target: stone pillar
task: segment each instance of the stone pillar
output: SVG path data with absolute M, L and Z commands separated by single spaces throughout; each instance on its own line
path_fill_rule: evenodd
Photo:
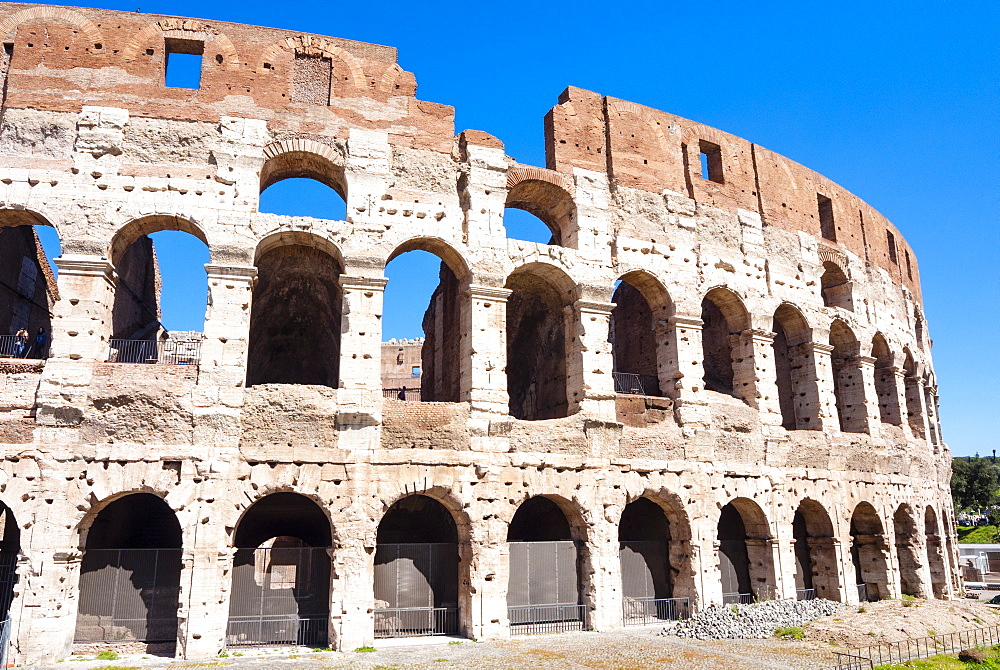
M 734 390 L 753 407 L 758 409 L 760 421 L 769 435 L 781 434 L 782 419 L 776 380 L 777 375 L 773 353 L 775 333 L 758 329 L 746 329 L 733 343 Z
M 506 541 L 507 524 L 493 514 L 484 520 L 470 525 L 471 563 L 469 571 L 470 611 L 470 629 L 466 632 L 469 636 L 478 640 L 505 639 L 510 637 L 507 604 L 509 553 Z M 488 516 L 485 508 L 482 516 Z
M 589 418 L 611 422 L 616 421 L 615 395 L 612 374 L 613 360 L 608 336 L 611 312 L 615 304 L 579 299 L 565 309 L 566 332 L 570 336 L 567 345 L 567 392 L 569 413 L 584 412 Z
M 913 437 L 922 440 L 928 440 L 929 433 L 928 416 L 925 398 L 919 378 L 908 376 L 904 378 L 907 415 L 907 424 Z
M 57 426 L 76 425 L 81 421 L 88 402 L 89 387 L 95 361 L 107 361 L 115 287 L 113 266 L 105 259 L 97 256 L 64 254 L 54 260 L 59 272 L 58 283 L 60 298 L 55 304 L 52 325 L 50 358 L 46 363 L 38 389 L 36 419 L 39 424 Z
M 12 642 L 15 662 L 30 661 L 31 663 L 60 661 L 71 655 L 79 600 L 79 583 L 82 554 L 75 550 L 67 551 L 53 549 L 65 535 L 45 544 L 50 546 L 40 547 L 35 535 L 27 559 L 18 559 L 18 582 L 15 586 L 15 598 L 11 611 L 18 605 L 20 613 L 13 616 Z
M 675 414 L 682 426 L 707 427 L 711 421 L 702 391 L 704 374 L 701 332 L 703 322 L 699 317 L 684 315 L 675 315 L 664 321 L 657 322 L 656 326 L 658 346 L 657 351 L 659 380 L 661 390 L 675 401 Z
M 875 368 L 876 388 L 878 392 L 876 398 L 880 421 L 893 425 L 900 425 L 908 436 L 909 428 L 906 420 L 906 408 L 903 370 L 897 367 L 891 366 L 889 367 Z
M 702 562 L 701 579 L 701 606 L 723 604 L 723 588 L 721 580 L 721 543 L 718 539 L 714 539 L 709 542 L 702 542 L 701 547 L 701 552 L 709 556 L 710 560 Z
M 197 527 L 203 531 L 200 538 L 194 532 L 193 545 L 185 547 L 181 580 L 180 607 L 178 613 L 178 623 L 179 631 L 177 656 L 186 659 L 202 659 L 215 658 L 225 648 L 228 623 L 235 549 L 230 547 L 223 534 L 214 532 L 210 524 L 202 524 Z
M 379 447 L 382 400 L 381 363 L 381 320 L 386 279 L 341 275 L 340 280 L 343 297 L 337 425 L 351 430 L 340 430 L 339 447 L 345 449 L 374 449 Z
M 749 561 L 749 570 L 753 592 L 758 600 L 768 599 L 795 598 L 795 592 L 794 579 L 786 579 L 785 576 L 791 577 L 784 568 L 781 560 L 782 552 L 779 540 L 775 538 L 746 538 L 746 544 Z M 791 543 L 786 543 L 788 549 L 785 553 L 791 550 Z M 786 585 L 790 580 L 790 586 Z
M 875 359 L 868 356 L 857 356 L 855 359 L 857 367 L 860 371 L 863 382 L 863 391 L 859 391 L 856 402 L 862 404 L 857 409 L 857 416 L 863 428 L 860 432 L 864 432 L 874 437 L 880 436 L 881 418 L 878 405 L 878 396 L 875 381 Z
M 330 644 L 337 650 L 350 651 L 360 647 L 374 645 L 374 557 L 376 548 L 375 530 L 365 538 L 343 536 L 334 553 L 333 560 L 331 598 L 331 628 L 334 636 Z
M 465 288 L 461 310 L 461 401 L 471 403 L 472 412 L 499 415 L 507 415 L 509 410 L 506 371 L 506 302 L 512 292 L 508 289 L 470 284 Z
M 229 266 L 206 264 L 205 268 L 208 276 L 209 296 L 201 353 L 198 383 L 233 389 L 245 386 L 248 349 L 248 341 L 253 285 L 258 272 L 255 266 Z
M 468 165 L 468 173 L 461 176 L 458 184 L 462 199 L 462 205 L 465 212 L 463 233 L 470 239 L 502 239 L 506 237 L 503 219 L 507 189 L 507 173 L 509 168 L 502 143 L 497 139 L 477 131 L 465 131 L 459 135 L 459 149 Z
M 813 571 L 813 587 L 818 598 L 826 599 L 841 602 L 846 602 L 845 597 L 847 592 L 843 569 L 842 548 L 839 538 L 833 537 L 809 537 L 808 541 L 809 553 Z
M 612 245 L 609 224 L 610 191 L 607 173 L 573 167 L 575 216 L 569 227 L 563 241 L 566 246 L 577 250 L 582 258 L 601 263 L 609 263 Z
M 795 577 L 797 569 L 795 550 L 797 541 L 792 534 L 791 525 L 784 527 L 779 527 L 779 537 L 770 540 L 774 548 L 775 558 L 773 565 L 775 573 L 775 592 L 773 597 L 779 599 L 797 599 L 797 587 Z
M 599 515 L 594 515 L 595 522 L 588 528 L 588 544 L 590 577 L 587 591 L 588 597 L 583 600 L 587 606 L 589 629 L 597 631 L 603 631 L 621 628 L 623 624 L 621 565 L 620 559 L 617 524 Z M 585 582 L 588 577 L 581 575 Z

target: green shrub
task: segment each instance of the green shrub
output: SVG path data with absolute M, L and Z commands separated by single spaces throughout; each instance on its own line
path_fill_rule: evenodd
M 96 660 L 116 660 L 119 658 L 117 653 L 111 650 L 104 650 L 95 655 Z
M 805 639 L 805 631 L 800 627 L 794 626 L 792 627 L 785 627 L 779 628 L 774 632 L 774 636 L 781 639 Z
M 373 647 L 369 646 L 365 646 L 355 649 L 355 652 L 363 653 L 374 652 L 377 650 Z

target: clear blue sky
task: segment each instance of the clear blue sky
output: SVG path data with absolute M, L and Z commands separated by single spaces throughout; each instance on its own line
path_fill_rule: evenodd
M 644 104 L 718 127 L 777 151 L 829 177 L 868 201 L 897 225 L 915 249 L 919 262 L 941 396 L 944 436 L 957 456 L 1000 449 L 1000 348 L 996 343 L 1000 322 L 1000 232 L 997 213 L 998 79 L 997 27 L 1000 23 L 1000 2 L 981 2 L 710 2 L 661 0 L 657 2 L 343 2 L 249 3 L 134 0 L 128 3 L 106 1 L 92 6 L 259 24 L 397 46 L 401 66 L 416 73 L 419 98 L 456 106 L 456 129 L 477 128 L 502 138 L 510 155 L 523 162 L 544 166 L 542 118 L 564 86 L 573 85 Z M 385 322 L 386 337 L 419 335 L 420 314 L 436 277 L 436 261 L 413 254 L 390 263 Z M 198 327 L 202 309 L 185 310 L 164 298 L 168 328 Z M 165 276 L 180 261 L 202 272 L 187 250 L 176 254 L 164 242 L 159 249 Z M 302 197 L 267 193 L 262 208 L 291 213 Z M 177 292 L 184 304 L 204 286 L 203 273 Z M 401 290 L 392 275 L 412 277 L 421 268 L 429 280 Z M 326 212 L 337 203 L 311 204 Z

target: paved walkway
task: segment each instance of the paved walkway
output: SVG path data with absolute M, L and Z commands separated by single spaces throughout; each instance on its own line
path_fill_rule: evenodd
M 437 639 L 432 642 L 405 640 L 380 641 L 376 652 L 313 652 L 307 649 L 243 650 L 243 655 L 200 661 L 175 661 L 152 658 L 124 658 L 114 661 L 73 661 L 74 670 L 160 668 L 211 668 L 238 670 L 263 670 L 267 668 L 294 670 L 340 669 L 347 670 L 733 670 L 825 670 L 833 666 L 834 657 L 830 647 L 806 641 L 759 640 L 741 641 L 699 641 L 657 636 L 658 629 L 634 629 L 607 633 L 579 633 L 535 636 L 495 642 L 449 641 Z M 69 663 L 47 666 L 45 670 L 65 670 Z

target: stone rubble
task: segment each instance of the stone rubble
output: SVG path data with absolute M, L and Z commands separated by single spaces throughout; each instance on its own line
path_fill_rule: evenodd
M 689 619 L 665 627 L 661 635 L 673 635 L 678 637 L 704 640 L 713 639 L 762 639 L 771 637 L 778 628 L 799 626 L 819 618 L 833 614 L 848 606 L 842 603 L 821 599 L 799 601 L 791 600 L 773 600 L 750 604 L 724 605 L 714 605 L 707 607 Z

